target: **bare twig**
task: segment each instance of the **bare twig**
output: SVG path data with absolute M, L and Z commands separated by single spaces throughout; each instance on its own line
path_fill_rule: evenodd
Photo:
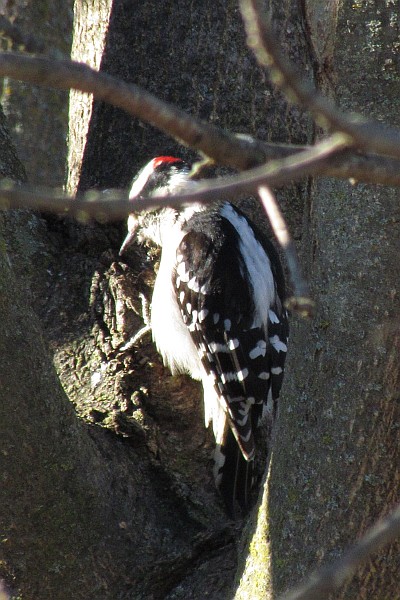
M 282 595 L 278 600 L 319 600 L 326 597 L 331 593 L 338 589 L 347 579 L 353 575 L 358 567 L 364 563 L 375 553 L 381 548 L 396 540 L 400 535 L 400 505 L 398 505 L 386 518 L 374 524 L 352 549 L 347 551 L 342 558 L 327 566 L 318 570 L 311 576 L 307 582 Z
M 129 201 L 125 193 L 116 191 L 104 193 L 91 191 L 82 196 L 72 198 L 62 193 L 57 194 L 21 186 L 6 181 L 0 182 L 0 208 L 6 209 L 22 207 L 73 216 L 84 221 L 94 219 L 103 222 L 123 219 L 134 211 L 138 212 L 163 205 L 175 206 L 195 201 L 204 203 L 255 193 L 260 185 L 278 186 L 301 179 L 305 176 L 318 173 L 328 157 L 333 156 L 343 148 L 345 142 L 339 134 L 321 142 L 313 147 L 283 159 L 270 162 L 266 165 L 248 171 L 239 175 L 211 180 L 205 180 L 198 185 L 195 190 L 175 196 L 163 197 L 139 198 Z
M 269 188 L 265 186 L 259 186 L 258 192 L 261 202 L 267 215 L 273 231 L 277 239 L 280 246 L 284 252 L 288 269 L 293 287 L 293 294 L 286 302 L 287 308 L 303 317 L 312 317 L 314 313 L 315 303 L 311 298 L 308 284 L 302 275 L 300 265 L 298 260 L 296 248 L 276 199 Z
M 104 100 L 153 125 L 180 141 L 212 158 L 218 163 L 242 170 L 265 162 L 265 156 L 262 149 L 262 145 L 236 136 L 187 114 L 176 107 L 160 100 L 148 92 L 135 85 L 124 82 L 103 72 L 98 72 L 84 64 L 65 60 L 53 60 L 42 57 L 33 57 L 12 53 L 0 54 L 0 76 L 7 76 L 44 86 L 65 89 L 73 88 L 87 93 L 91 93 L 98 99 Z
M 355 182 L 371 183 L 396 186 L 400 186 L 400 161 L 393 158 L 371 154 L 362 154 L 350 148 L 327 158 L 325 164 L 320 166 L 324 176 L 342 179 L 349 179 Z M 300 151 L 310 149 L 311 146 L 268 143 L 261 143 L 267 160 L 272 160 L 292 156 Z
M 40 85 L 64 89 L 75 88 L 115 105 L 163 130 L 163 131 L 209 156 L 219 164 L 243 170 L 271 159 L 288 156 L 306 147 L 266 144 L 256 140 L 252 142 L 228 133 L 188 115 L 175 107 L 159 100 L 150 94 L 134 85 L 123 82 L 107 74 L 98 72 L 83 64 L 70 61 L 59 61 L 42 58 L 29 57 L 11 53 L 0 54 L 0 75 L 5 75 Z M 318 173 L 341 178 L 353 178 L 358 181 L 391 185 L 400 185 L 400 166 L 398 161 L 388 158 L 358 155 L 349 150 L 335 157 L 328 157 Z
M 303 106 L 313 114 L 321 125 L 333 131 L 340 131 L 349 136 L 349 145 L 354 145 L 367 151 L 385 154 L 400 158 L 400 131 L 369 120 L 361 115 L 353 113 L 345 114 L 338 109 L 335 104 L 318 92 L 311 83 L 299 78 L 296 70 L 280 52 L 277 40 L 268 21 L 264 16 L 264 9 L 261 4 L 260 0 L 240 0 L 241 11 L 246 27 L 248 45 L 254 52 L 260 64 L 270 70 L 272 81 L 285 92 L 289 99 Z
M 400 185 L 400 173 L 399 171 L 400 163 L 397 159 L 371 154 L 364 154 L 354 153 L 349 149 L 340 154 L 327 159 L 326 164 L 321 173 L 325 176 L 343 179 L 348 179 L 355 183 L 359 182 L 398 186 Z

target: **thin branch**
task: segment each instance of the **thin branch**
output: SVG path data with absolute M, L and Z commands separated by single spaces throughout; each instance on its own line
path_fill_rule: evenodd
M 148 92 L 133 84 L 129 84 L 103 72 L 98 72 L 85 64 L 66 60 L 54 60 L 43 57 L 33 57 L 12 53 L 2 53 L 0 57 L 0 76 L 7 76 L 39 85 L 61 89 L 75 89 L 92 94 L 97 98 L 123 109 L 130 114 L 149 123 L 187 145 L 214 159 L 217 163 L 243 170 L 266 161 L 261 145 L 256 142 L 241 138 L 191 116 L 174 106 L 160 100 Z
M 348 148 L 337 154 L 327 157 L 325 164 L 321 166 L 321 174 L 327 177 L 332 177 L 342 179 L 348 179 L 354 182 L 359 182 L 396 186 L 400 187 L 400 161 L 390 157 L 382 156 L 375 154 L 363 154 L 350 148 Z M 267 160 L 273 160 L 292 156 L 302 151 L 310 149 L 312 146 L 257 142 L 262 145 L 263 151 Z
M 18 208 L 22 207 L 59 214 L 74 216 L 82 221 L 96 220 L 103 222 L 125 219 L 130 213 L 158 207 L 162 205 L 176 206 L 194 201 L 207 203 L 226 198 L 230 199 L 248 194 L 255 193 L 260 185 L 277 186 L 301 179 L 308 175 L 319 173 L 327 158 L 333 156 L 343 148 L 343 138 L 338 134 L 292 156 L 279 160 L 271 161 L 266 165 L 248 171 L 239 175 L 203 181 L 192 191 L 175 196 L 166 197 L 136 198 L 131 202 L 124 192 L 99 192 L 91 191 L 75 198 L 69 197 L 61 192 L 57 194 L 50 192 L 17 185 L 7 180 L 0 183 L 0 209 Z
M 287 265 L 293 288 L 293 294 L 286 302 L 287 308 L 303 317 L 311 318 L 314 314 L 315 304 L 311 297 L 308 284 L 302 274 L 295 245 L 291 237 L 283 215 L 275 198 L 270 189 L 265 186 L 258 187 L 258 194 L 277 240 L 285 255 Z
M 0 75 L 5 75 L 40 85 L 64 89 L 74 88 L 93 95 L 125 110 L 130 114 L 150 123 L 215 160 L 219 164 L 243 170 L 274 158 L 285 157 L 308 147 L 266 144 L 257 140 L 250 141 L 227 133 L 186 114 L 177 108 L 161 101 L 135 85 L 126 83 L 104 73 L 100 73 L 83 64 L 70 61 L 57 61 L 46 58 L 27 57 L 11 53 L 0 54 Z M 374 156 L 357 155 L 349 150 L 333 158 L 328 159 L 318 174 L 343 178 L 352 178 L 369 183 L 380 183 L 388 185 L 400 185 L 400 164 L 396 160 Z
M 400 535 L 400 505 L 398 505 L 386 518 L 374 524 L 360 540 L 338 560 L 326 567 L 320 569 L 310 576 L 309 580 L 305 583 L 282 595 L 278 600 L 319 600 L 326 597 L 331 593 L 335 591 L 350 577 L 354 574 L 358 567 L 367 561 L 376 552 L 383 547 L 396 540 Z
M 356 183 L 360 182 L 396 186 L 400 186 L 400 161 L 389 157 L 384 157 L 372 154 L 364 154 L 356 153 L 349 149 L 340 154 L 327 159 L 325 167 L 321 172 L 324 176 L 344 179 L 348 179 L 352 182 Z
M 298 71 L 280 52 L 278 42 L 268 21 L 264 16 L 264 8 L 259 0 L 240 0 L 241 10 L 247 33 L 247 41 L 249 46 L 254 52 L 259 63 L 270 70 L 272 82 L 285 92 L 290 101 L 296 102 L 310 111 L 323 126 L 333 131 L 341 131 L 349 137 L 349 145 L 354 145 L 366 151 L 381 153 L 400 158 L 400 131 L 369 120 L 361 115 L 353 113 L 344 114 L 329 99 L 318 93 L 311 83 L 299 78 Z

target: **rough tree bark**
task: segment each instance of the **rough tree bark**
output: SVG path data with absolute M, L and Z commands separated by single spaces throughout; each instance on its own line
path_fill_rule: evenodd
M 62 186 L 65 180 L 65 165 L 67 150 L 67 130 L 68 96 L 67 92 L 34 86 L 6 78 L 3 83 L 1 101 L 8 120 L 8 126 L 20 158 L 24 164 L 30 183 L 43 185 Z M 4 16 L 16 26 L 26 38 L 33 36 L 34 52 L 52 53 L 56 56 L 62 55 L 69 56 L 71 47 L 72 13 L 73 0 L 62 2 L 50 2 L 46 0 L 3 0 L 0 4 L 0 15 Z M 8 39 L 1 39 L 2 50 L 26 51 L 26 49 Z
M 399 500 L 399 470 L 400 460 L 398 440 L 399 411 L 399 300 L 397 288 L 400 274 L 399 264 L 398 189 L 319 180 L 311 185 L 305 207 L 302 252 L 317 303 L 317 313 L 312 325 L 292 321 L 292 344 L 268 485 L 257 526 L 244 540 L 243 557 L 250 551 L 236 598 L 265 598 L 292 585 L 318 565 L 334 559 L 377 519 L 387 513 Z M 333 89 L 341 106 L 399 126 L 398 69 L 395 64 L 399 37 L 399 23 L 396 7 L 380 2 L 343 4 L 338 11 L 334 3 L 305 2 L 305 23 L 314 57 L 314 74 L 324 91 Z M 394 544 L 374 558 L 335 598 L 399 598 L 399 544 Z M 271 565 L 265 576 L 266 561 Z
M 87 64 L 96 69 L 100 68 L 106 42 L 106 37 L 108 29 L 111 9 L 113 4 L 112 0 L 106 0 L 94 2 L 83 2 L 76 0 L 74 4 L 74 29 L 71 58 Z M 92 115 L 93 100 L 92 96 L 72 90 L 70 94 L 68 163 L 68 179 L 67 188 L 71 193 L 75 193 L 79 184 L 82 162 L 90 120 Z
M 274 96 L 271 87 L 246 46 L 242 22 L 235 2 L 207 2 L 197 6 L 186 2 L 133 4 L 124 0 L 113 4 L 103 55 L 92 59 L 106 71 L 138 84 L 194 114 L 234 131 L 249 133 L 261 138 L 304 143 L 312 141 L 313 125 L 296 107 L 290 107 L 281 95 Z M 101 350 L 96 356 L 83 345 L 73 354 L 83 356 L 88 371 L 103 373 L 101 384 L 95 389 L 86 388 L 84 405 L 81 392 L 71 381 L 71 366 L 75 359 L 65 360 L 65 348 L 58 349 L 57 360 L 62 380 L 82 413 L 134 439 L 141 419 L 145 418 L 145 442 L 173 481 L 179 495 L 185 494 L 189 504 L 202 505 L 210 530 L 215 530 L 215 514 L 221 523 L 226 522 L 212 485 L 209 456 L 211 450 L 210 439 L 203 434 L 201 401 L 198 388 L 185 378 L 173 379 L 162 369 L 151 345 L 147 344 L 124 364 L 114 351 L 124 338 L 140 327 L 140 320 L 131 310 L 139 311 L 137 295 L 139 290 L 149 295 L 145 257 L 138 252 L 127 267 L 119 262 L 115 250 L 123 235 L 123 229 L 73 226 L 69 229 L 75 247 L 97 246 L 103 252 L 101 262 L 93 263 L 97 275 L 92 283 L 93 303 L 96 311 L 92 343 Z M 190 152 L 145 124 L 139 123 L 113 107 L 95 101 L 94 108 L 86 111 L 86 120 L 75 133 L 81 134 L 82 165 L 77 152 L 70 164 L 70 181 L 79 181 L 79 189 L 118 187 L 127 187 L 136 169 L 152 156 L 166 153 L 193 156 Z M 232 595 L 232 559 L 234 566 L 237 535 L 232 535 L 218 560 L 210 561 L 206 570 L 195 570 L 170 597 L 202 597 L 205 590 L 211 590 L 214 598 Z M 301 26 L 301 10 L 288 4 L 280 15 L 283 31 L 291 31 L 290 39 L 282 38 L 285 47 L 306 72 L 312 70 L 307 61 L 307 45 Z M 291 204 L 290 220 L 296 235 L 300 232 L 304 186 L 289 187 L 282 195 L 282 200 Z M 87 35 L 92 35 L 92 28 L 82 36 L 85 20 L 78 20 L 73 47 L 76 59 L 85 58 Z M 150 356 L 152 364 L 140 369 L 140 363 Z M 218 587 L 213 577 L 218 572 Z M 115 379 L 110 386 L 109 374 Z M 220 568 L 226 559 L 228 567 Z
M 185 378 L 172 379 L 160 364 L 150 342 L 133 355 L 118 354 L 118 344 L 140 326 L 138 291 L 148 294 L 152 274 L 146 257 L 138 251 L 127 265 L 119 262 L 117 252 L 124 228 L 64 224 L 55 219 L 29 221 L 5 226 L 8 256 L 24 255 L 16 265 L 18 282 L 10 271 L 4 246 L 1 256 L 1 357 L 1 470 L 5 484 L 0 488 L 2 537 L 0 572 L 23 598 L 218 598 L 271 598 L 317 564 L 336 555 L 395 501 L 399 459 L 395 436 L 398 419 L 398 265 L 396 261 L 397 191 L 323 181 L 290 187 L 279 194 L 300 245 L 319 308 L 313 325 L 293 321 L 291 353 L 268 482 L 258 511 L 253 511 L 238 549 L 239 530 L 227 521 L 211 483 L 210 438 L 203 431 L 199 389 Z M 102 4 L 111 21 L 93 33 L 93 20 L 81 16 L 96 13 L 97 3 L 76 0 L 75 57 L 88 57 L 85 41 L 93 36 L 94 64 L 147 88 L 182 107 L 227 128 L 275 141 L 312 142 L 315 130 L 309 118 L 272 89 L 246 47 L 236 2 L 167 3 L 120 0 Z M 366 109 L 396 124 L 398 109 L 395 70 L 395 8 L 377 1 L 365 7 L 357 3 L 340 8 L 336 33 L 336 3 L 284 1 L 270 3 L 283 48 L 303 72 L 327 92 L 336 91 L 344 107 Z M 113 108 L 97 103 L 83 112 L 70 162 L 69 182 L 80 189 L 126 186 L 136 168 L 154 154 L 183 152 L 176 143 Z M 389 550 L 342 593 L 342 598 L 398 598 L 396 548 Z M 31 273 L 42 285 L 42 303 L 35 304 L 64 389 L 84 421 L 78 422 L 52 371 L 38 322 L 21 287 Z M 21 250 L 15 232 L 22 230 L 36 252 Z M 385 81 L 385 105 L 380 105 L 379 86 Z M 51 295 L 46 287 L 45 268 L 51 271 Z

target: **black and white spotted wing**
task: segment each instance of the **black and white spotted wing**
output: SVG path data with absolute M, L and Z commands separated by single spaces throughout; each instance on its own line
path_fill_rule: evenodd
M 267 330 L 259 323 L 255 324 L 256 310 L 253 291 L 243 254 L 240 249 L 240 237 L 235 227 L 217 211 L 197 214 L 188 222 L 188 230 L 178 249 L 174 281 L 178 302 L 184 322 L 188 328 L 199 354 L 206 373 L 214 379 L 214 386 L 220 401 L 226 408 L 228 421 L 245 459 L 251 460 L 255 452 L 253 430 L 269 398 L 273 405 L 278 397 L 282 380 L 287 338 L 287 319 L 278 295 L 272 306 L 265 306 L 268 316 Z

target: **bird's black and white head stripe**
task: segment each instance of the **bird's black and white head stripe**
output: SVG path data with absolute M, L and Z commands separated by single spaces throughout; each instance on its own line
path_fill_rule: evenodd
M 237 504 L 246 508 L 252 479 L 251 466 L 257 450 L 254 432 L 266 414 L 273 419 L 282 382 L 288 337 L 287 313 L 283 307 L 285 288 L 282 269 L 275 249 L 240 210 L 227 201 L 213 206 L 192 205 L 181 210 L 166 208 L 141 215 L 133 215 L 127 227 L 142 241 L 151 240 L 162 247 L 161 260 L 153 295 L 151 321 L 154 339 L 165 363 L 175 372 L 186 372 L 203 383 L 206 423 L 212 421 L 217 445 L 215 474 L 228 506 L 233 513 Z M 132 185 L 134 195 L 170 194 L 189 185 L 189 168 L 181 160 L 160 156 L 145 167 Z
M 186 186 L 191 185 L 188 181 L 190 167 L 181 159 L 168 156 L 161 156 L 153 159 L 141 169 L 133 181 L 129 194 L 134 209 L 134 198 L 157 196 L 168 196 L 172 193 L 177 193 Z M 160 210 L 151 210 L 140 213 L 132 213 L 128 218 L 128 233 L 120 249 L 120 254 L 124 253 L 135 238 L 142 243 L 149 239 L 161 246 L 162 244 L 160 228 L 164 220 L 160 219 Z M 164 213 L 164 217 L 168 217 L 170 221 L 176 218 L 177 212 L 169 208 L 161 209 Z
M 187 176 L 190 170 L 188 165 L 178 158 L 167 156 L 153 158 L 138 174 L 131 186 L 129 197 L 134 198 L 140 196 L 148 197 L 154 195 L 163 196 L 177 190 L 181 184 L 187 183 Z

